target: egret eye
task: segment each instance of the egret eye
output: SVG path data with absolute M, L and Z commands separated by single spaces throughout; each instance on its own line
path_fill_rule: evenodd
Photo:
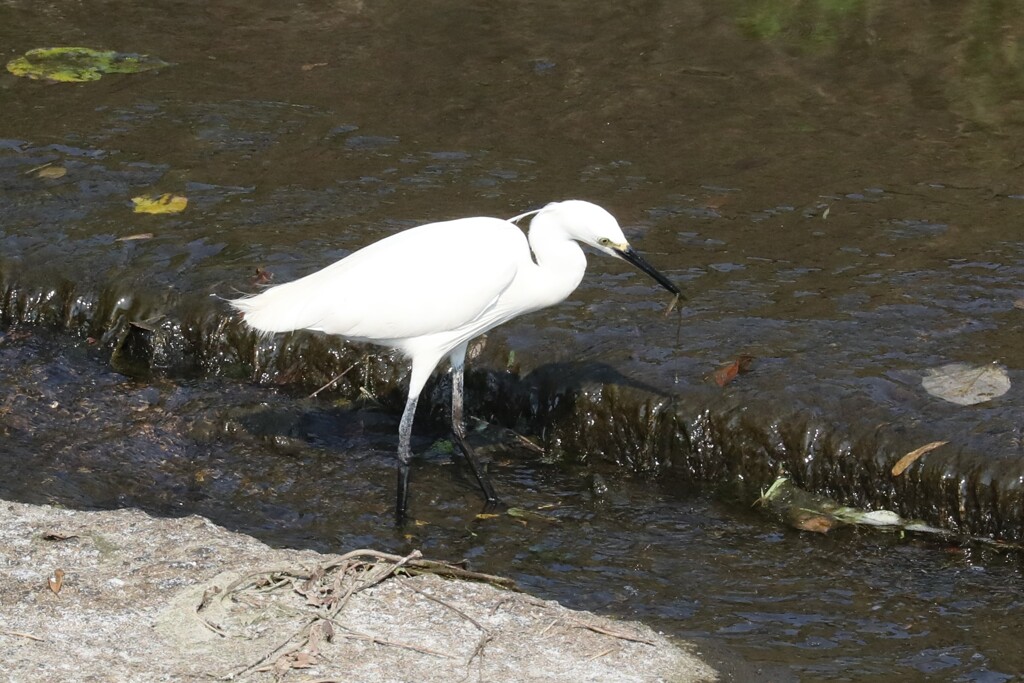
M 600 238 L 597 243 L 601 246 L 610 246 L 612 243 L 610 239 L 608 238 Z

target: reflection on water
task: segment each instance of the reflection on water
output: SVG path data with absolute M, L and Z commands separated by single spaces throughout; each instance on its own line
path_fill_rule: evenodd
M 822 424 L 845 457 L 876 474 L 875 454 L 850 448 L 865 433 L 885 432 L 895 451 L 949 438 L 950 451 L 931 453 L 920 466 L 956 485 L 966 474 L 1011 502 L 1021 469 L 1020 391 L 969 411 L 940 404 L 919 391 L 925 369 L 949 362 L 1003 363 L 1019 386 L 1024 242 L 1020 240 L 1024 8 L 978 0 L 949 5 L 848 0 L 617 1 L 483 5 L 343 1 L 282 8 L 279 3 L 220 0 L 169 11 L 164 3 L 109 2 L 99 14 L 89 5 L 13 1 L 0 5 L 0 40 L 9 58 L 62 36 L 86 46 L 151 53 L 176 65 L 161 71 L 66 87 L 0 76 L 0 217 L 0 279 L 29 298 L 0 301 L 1 318 L 56 323 L 84 320 L 82 338 L 104 326 L 91 319 L 140 306 L 143 318 L 171 315 L 176 301 L 246 290 L 257 266 L 283 281 L 310 272 L 375 239 L 418 222 L 473 214 L 514 215 L 552 199 L 583 196 L 609 207 L 653 263 L 684 284 L 690 298 L 681 331 L 658 316 L 662 305 L 638 276 L 613 263 L 595 264 L 579 292 L 563 306 L 508 326 L 495 335 L 526 370 L 556 362 L 602 362 L 630 380 L 766 427 L 784 445 L 791 421 Z M 1024 668 L 1006 630 L 1021 611 L 1014 560 L 870 534 L 821 539 L 782 533 L 720 503 L 672 490 L 671 472 L 654 487 L 619 476 L 602 497 L 580 485 L 590 475 L 509 457 L 500 466 L 501 485 L 531 507 L 558 501 L 552 529 L 471 519 L 475 497 L 434 453 L 422 469 L 417 508 L 431 523 L 416 540 L 439 555 L 465 555 L 568 602 L 651 618 L 674 632 L 723 639 L 752 661 L 791 667 L 805 679 L 920 677 L 999 681 Z M 393 425 L 388 415 L 336 410 L 241 384 L 134 383 L 54 347 L 19 346 L 8 338 L 4 380 L 25 389 L 0 410 L 0 428 L 12 444 L 0 469 L 33 474 L 6 494 L 83 505 L 138 505 L 157 512 L 196 511 L 286 545 L 405 545 L 387 531 Z M 828 479 L 846 470 L 810 445 L 799 479 L 858 496 L 892 488 L 890 481 Z M 135 216 L 129 198 L 160 191 L 187 194 L 190 208 L 176 217 Z M 723 390 L 703 382 L 708 372 L 741 352 L 756 356 L 753 371 Z M 71 283 L 79 297 L 51 317 L 35 315 Z M 235 356 L 222 350 L 205 370 L 240 376 Z M 99 336 L 91 354 L 105 362 L 115 339 Z M 60 178 L 40 178 L 34 170 L 47 163 L 67 169 Z
M 914 108 L 950 110 L 970 125 L 999 128 L 1023 123 L 1024 57 L 1019 49 L 1024 27 L 1024 11 L 1014 3 L 966 2 L 950 8 L 931 7 L 910 9 L 896 3 L 880 3 L 867 0 L 751 0 L 738 3 L 738 24 L 753 37 L 772 45 L 794 51 L 800 58 L 839 60 L 852 66 L 863 60 L 891 58 L 895 73 L 909 85 Z

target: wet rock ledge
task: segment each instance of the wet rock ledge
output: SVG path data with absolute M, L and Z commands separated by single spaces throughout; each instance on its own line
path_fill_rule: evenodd
M 325 681 L 582 681 L 689 682 L 717 680 L 716 673 L 691 653 L 692 647 L 670 641 L 644 626 L 578 612 L 501 587 L 417 570 L 414 557 L 379 562 L 372 550 L 346 556 L 270 548 L 250 537 L 228 531 L 199 516 L 161 520 L 132 509 L 104 512 L 86 512 L 0 501 L 0 652 L 6 680 L 16 683 L 110 681 L 147 683 L 158 680 Z
M 467 411 L 488 421 L 531 435 L 542 434 L 544 451 L 550 459 L 585 461 L 599 470 L 619 470 L 681 482 L 711 483 L 729 496 L 750 504 L 782 474 L 802 489 L 860 508 L 889 510 L 960 535 L 1024 543 L 1024 458 L 1001 459 L 952 448 L 934 454 L 897 479 L 890 474 L 891 467 L 907 452 L 934 438 L 916 439 L 900 425 L 837 424 L 830 416 L 793 408 L 780 414 L 778 405 L 748 404 L 692 383 L 671 396 L 638 384 L 599 364 L 550 364 L 527 373 L 509 365 L 510 350 L 491 342 L 471 365 L 467 375 Z M 20 276 L 0 261 L 0 328 L 30 324 L 83 338 L 120 373 L 144 379 L 153 376 L 180 378 L 203 376 L 313 390 L 328 386 L 323 395 L 353 399 L 366 391 L 398 414 L 402 410 L 407 362 L 392 355 L 312 334 L 280 335 L 271 341 L 255 336 L 211 294 L 146 291 L 114 283 L 87 286 L 60 279 Z M 438 373 L 421 398 L 417 426 L 444 425 L 449 397 L 446 377 Z

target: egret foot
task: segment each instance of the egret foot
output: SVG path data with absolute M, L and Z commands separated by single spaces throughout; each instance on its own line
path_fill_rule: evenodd
M 410 467 L 408 463 L 399 462 L 397 470 L 398 479 L 397 484 L 397 495 L 395 512 L 396 526 L 403 526 L 407 518 L 408 490 L 409 471 Z
M 474 450 L 468 443 L 464 436 L 453 429 L 452 434 L 453 440 L 460 450 L 471 468 L 488 504 L 493 505 L 500 503 L 494 488 L 478 460 Z

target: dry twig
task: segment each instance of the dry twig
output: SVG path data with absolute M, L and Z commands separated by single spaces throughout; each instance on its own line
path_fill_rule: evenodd
M 468 667 L 482 652 L 487 643 L 492 639 L 492 635 L 489 630 L 472 617 L 460 609 L 437 597 L 429 594 L 407 581 L 404 581 L 400 584 L 410 589 L 422 596 L 452 611 L 474 625 L 477 629 L 481 631 L 481 637 L 473 651 L 465 663 Z
M 15 631 L 7 629 L 0 629 L 0 634 L 29 639 L 34 641 L 41 642 L 45 642 L 44 638 L 27 633 Z
M 590 630 L 596 633 L 627 641 L 640 643 L 653 646 L 656 644 L 653 641 L 637 636 L 620 631 L 616 631 L 592 624 L 587 623 L 579 620 L 573 619 L 573 623 L 578 627 Z
M 353 364 L 322 386 L 310 394 L 308 398 L 314 398 L 323 391 L 345 376 L 349 372 L 357 366 L 354 362 Z
M 221 600 L 246 587 L 275 590 L 289 584 L 298 594 L 307 595 L 314 590 L 313 584 L 323 579 L 330 570 L 340 568 L 340 577 L 348 576 L 353 579 L 346 592 L 325 615 L 321 609 L 307 618 L 302 627 L 253 663 L 222 677 L 227 680 L 261 671 L 278 671 L 282 666 L 286 671 L 292 664 L 288 659 L 308 646 L 315 650 L 321 637 L 314 632 L 314 627 L 321 622 L 337 623 L 336 618 L 353 594 L 381 583 L 410 561 L 421 558 L 422 554 L 417 550 L 404 557 L 391 555 L 385 559 L 390 564 L 357 562 L 355 558 L 369 556 L 377 559 L 386 554 L 370 550 L 357 550 L 341 556 L 329 562 L 310 569 L 302 568 L 304 574 L 299 574 L 293 566 L 277 567 L 269 571 L 251 573 L 233 581 L 220 595 Z M 352 576 L 356 567 L 368 567 L 360 577 Z M 336 589 L 342 588 L 339 580 L 333 584 Z M 372 576 L 366 579 L 365 574 L 373 572 L 379 570 Z M 296 583 L 300 581 L 304 584 L 300 587 Z

